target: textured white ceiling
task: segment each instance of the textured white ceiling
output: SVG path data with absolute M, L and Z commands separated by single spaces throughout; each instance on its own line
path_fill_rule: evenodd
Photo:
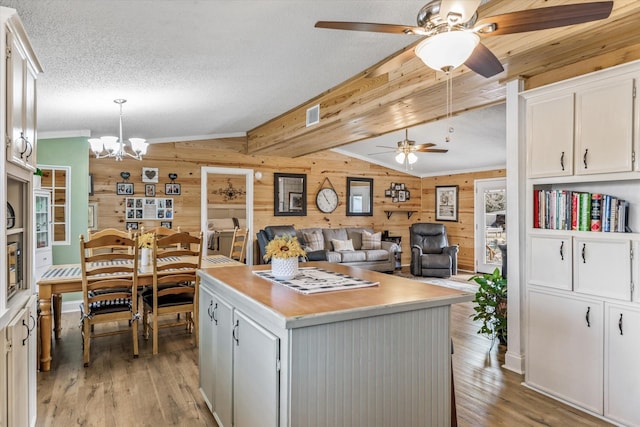
M 415 40 L 410 36 L 326 30 L 313 28 L 317 20 L 344 20 L 414 24 L 416 13 L 427 0 L 245 0 L 0 0 L 0 5 L 17 8 L 44 70 L 38 82 L 38 130 L 42 137 L 88 129 L 93 137 L 118 133 L 118 106 L 112 101 L 119 97 L 129 100 L 124 106 L 124 137 L 143 137 L 156 142 L 242 134 L 342 82 Z

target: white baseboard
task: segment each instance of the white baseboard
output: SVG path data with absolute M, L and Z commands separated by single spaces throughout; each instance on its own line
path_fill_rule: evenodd
M 524 355 L 513 352 L 507 351 L 505 357 L 505 362 L 502 367 L 518 374 L 525 374 L 524 363 Z

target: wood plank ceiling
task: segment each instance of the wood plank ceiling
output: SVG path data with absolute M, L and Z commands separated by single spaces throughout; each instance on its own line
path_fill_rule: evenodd
M 393 71 L 374 77 L 369 76 L 374 70 L 403 52 L 400 51 L 332 89 L 248 132 L 247 139 L 247 154 L 274 155 L 297 157 L 336 147 L 396 130 L 436 120 L 445 116 L 445 76 L 426 67 L 418 58 L 414 57 Z M 454 71 L 453 80 L 454 114 L 505 101 L 505 82 L 517 78 L 524 79 L 526 88 L 532 88 L 640 58 L 640 0 L 615 0 L 612 14 L 607 20 L 536 32 L 483 38 L 482 42 L 503 62 L 505 71 L 497 76 L 487 79 L 472 72 L 463 66 Z M 518 10 L 574 3 L 578 0 L 494 0 L 478 8 L 479 17 L 485 17 Z M 309 128 L 305 127 L 306 109 L 316 104 L 320 104 L 320 123 Z M 349 38 L 349 32 L 344 32 L 345 43 Z M 417 42 L 405 49 L 411 49 Z

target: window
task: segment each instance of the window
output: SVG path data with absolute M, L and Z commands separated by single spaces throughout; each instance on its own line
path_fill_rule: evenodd
M 42 181 L 42 188 L 50 191 L 52 196 L 51 199 L 51 217 L 53 221 L 53 245 L 67 245 L 71 243 L 69 238 L 70 230 L 70 167 L 66 166 L 58 166 L 38 165 L 43 172 Z

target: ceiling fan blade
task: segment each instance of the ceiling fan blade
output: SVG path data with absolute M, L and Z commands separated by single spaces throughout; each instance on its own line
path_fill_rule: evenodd
M 435 143 L 425 143 L 423 144 L 419 144 L 414 146 L 416 151 L 423 149 L 432 147 L 436 145 Z
M 449 13 L 452 12 L 461 15 L 461 23 L 465 23 L 471 19 L 475 13 L 481 2 L 481 0 L 441 0 L 440 9 L 439 13 L 442 19 L 446 20 Z
M 400 68 L 403 64 L 407 62 L 415 56 L 414 49 L 407 49 L 387 62 L 378 67 L 370 72 L 366 77 L 377 77 Z
M 375 23 L 353 22 L 331 21 L 318 21 L 315 25 L 316 28 L 334 29 L 345 30 L 358 31 L 377 32 L 397 34 L 421 35 L 425 33 L 424 29 L 422 27 L 418 27 L 403 25 L 389 24 Z
M 397 148 L 398 147 L 382 146 L 377 146 L 375 147 L 381 148 L 385 148 L 391 150 L 396 150 Z
M 478 21 L 476 29 L 489 24 L 494 24 L 496 28 L 492 31 L 483 33 L 481 28 L 479 31 L 479 35 L 490 36 L 518 33 L 559 27 L 583 23 L 607 18 L 610 14 L 613 6 L 613 1 L 570 4 L 518 11 L 484 18 Z
M 395 152 L 397 150 L 392 150 L 388 151 L 385 151 L 372 153 L 368 153 L 369 156 L 371 156 L 383 154 L 387 154 Z
M 440 153 L 444 153 L 448 152 L 448 149 L 441 149 L 427 148 L 425 149 L 417 150 L 415 151 L 421 152 Z
M 478 43 L 471 55 L 464 63 L 470 69 L 486 78 L 491 77 L 504 71 L 504 68 L 496 56 L 485 46 L 481 43 Z

